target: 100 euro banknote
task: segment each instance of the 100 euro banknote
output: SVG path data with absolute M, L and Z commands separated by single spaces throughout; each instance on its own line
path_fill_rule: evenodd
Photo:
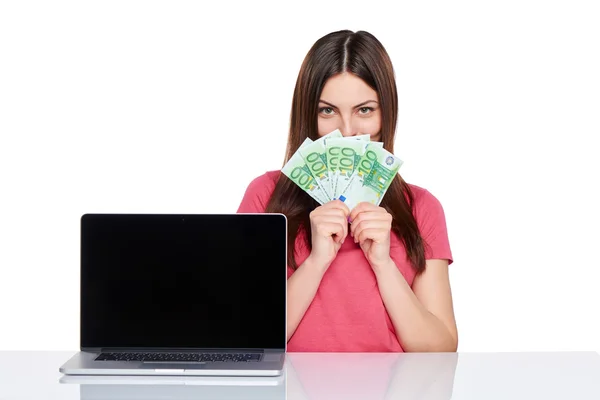
M 326 151 L 327 142 L 336 138 L 342 138 L 343 136 L 339 130 L 334 131 L 321 137 L 317 140 L 313 142 L 301 147 L 298 151 L 304 160 L 311 173 L 318 183 L 322 191 L 325 195 L 328 201 L 333 199 L 332 192 L 331 178 L 327 162 Z
M 331 189 L 333 199 L 338 199 L 341 194 L 343 189 L 347 186 L 363 155 L 368 144 L 376 146 L 383 147 L 383 143 L 379 142 L 369 142 L 369 135 L 362 135 L 356 137 L 336 138 L 327 140 L 326 153 L 329 170 Z
M 345 188 L 343 189 L 339 198 L 342 201 L 352 210 L 359 203 L 365 201 L 376 205 L 380 204 L 383 197 L 397 173 L 403 162 L 403 161 L 374 142 L 370 142 L 366 145 L 364 153 L 361 157 Z
M 311 172 L 300 152 L 296 151 L 292 157 L 290 158 L 281 171 L 283 173 L 297 185 L 310 195 L 314 199 L 322 205 L 330 200 L 322 190 L 321 187 Z M 314 143 L 311 139 L 307 138 L 299 148 L 302 149 L 310 144 Z

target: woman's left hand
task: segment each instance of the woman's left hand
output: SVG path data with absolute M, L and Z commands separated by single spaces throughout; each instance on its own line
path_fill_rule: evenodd
M 361 202 L 352 210 L 349 217 L 351 225 L 350 232 L 354 239 L 355 243 L 359 244 L 372 268 L 376 268 L 383 266 L 391 260 L 390 253 L 390 239 L 392 219 L 392 215 L 388 213 L 386 209 L 367 202 Z

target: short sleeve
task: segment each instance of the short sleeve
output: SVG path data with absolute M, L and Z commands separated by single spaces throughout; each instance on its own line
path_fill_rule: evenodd
M 266 209 L 267 204 L 274 189 L 275 183 L 269 173 L 266 173 L 258 177 L 251 181 L 247 187 L 238 208 L 237 213 L 263 213 Z
M 444 210 L 440 202 L 435 196 L 425 189 L 421 189 L 421 193 L 415 198 L 415 206 L 416 210 L 415 215 L 422 237 L 425 242 L 425 259 L 447 259 L 450 266 L 453 262 L 447 229 L 447 225 Z

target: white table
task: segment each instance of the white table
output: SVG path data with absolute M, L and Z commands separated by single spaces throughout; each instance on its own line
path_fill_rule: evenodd
M 58 367 L 75 352 L 35 351 L 0 351 L 0 399 L 143 399 L 189 399 L 193 398 L 214 399 L 310 399 L 345 400 L 416 399 L 445 400 L 480 399 L 543 400 L 562 399 L 600 399 L 600 355 L 595 352 L 470 353 L 288 353 L 285 370 L 285 380 L 260 382 L 256 385 L 247 382 L 240 386 L 236 378 L 181 378 L 167 377 L 162 381 L 151 378 L 130 378 L 126 384 L 115 378 L 90 379 L 82 383 L 62 383 Z

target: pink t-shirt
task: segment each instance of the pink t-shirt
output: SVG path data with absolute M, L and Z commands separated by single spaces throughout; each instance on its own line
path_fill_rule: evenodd
M 287 345 L 287 352 L 402 352 L 403 350 L 396 336 L 394 327 L 383 303 L 374 274 L 360 247 L 351 240 L 346 239 L 324 276 L 312 302 Z M 425 259 L 447 259 L 451 265 L 453 261 L 448 238 L 444 211 L 439 201 L 428 190 L 409 183 L 414 195 L 415 205 L 415 215 L 421 234 L 430 247 L 425 246 Z M 242 213 L 259 213 L 264 212 L 281 171 L 269 171 L 253 180 L 247 188 L 237 212 Z M 390 255 L 411 287 L 415 273 L 406 259 L 406 253 L 403 245 L 398 237 L 392 232 L 390 250 Z M 300 267 L 310 252 L 304 241 L 305 234 L 303 230 L 297 237 L 295 244 L 296 262 Z M 288 265 L 288 279 L 294 272 Z

